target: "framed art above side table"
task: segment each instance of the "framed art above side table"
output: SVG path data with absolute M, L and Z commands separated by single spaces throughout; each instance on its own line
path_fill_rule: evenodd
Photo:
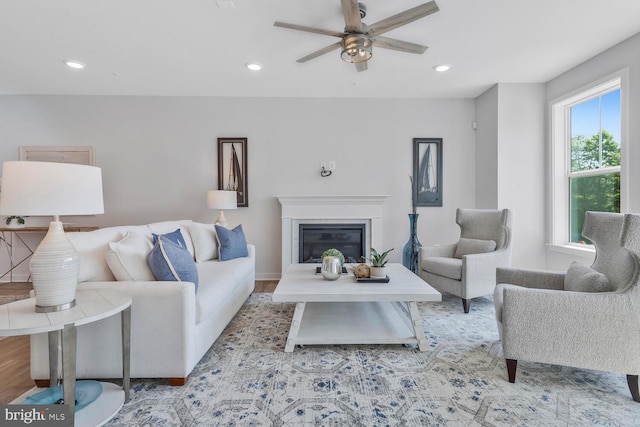
M 237 207 L 249 207 L 248 203 L 247 148 L 247 138 L 218 138 L 218 190 L 228 190 L 237 192 Z

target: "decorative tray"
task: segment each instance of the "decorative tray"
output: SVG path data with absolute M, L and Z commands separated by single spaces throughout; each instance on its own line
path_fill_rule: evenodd
M 354 276 L 357 282 L 370 283 L 389 283 L 390 279 L 388 275 L 385 276 L 385 278 L 361 278 L 357 277 L 354 273 Z
M 316 274 L 320 274 L 321 272 L 321 267 L 317 266 L 315 272 L 316 270 Z M 344 265 L 342 268 L 342 274 L 347 274 L 347 269 Z

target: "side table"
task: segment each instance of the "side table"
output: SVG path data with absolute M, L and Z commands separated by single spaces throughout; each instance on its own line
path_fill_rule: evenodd
M 58 346 L 62 338 L 62 371 L 64 399 L 69 408 L 71 425 L 80 426 L 95 426 L 100 425 L 112 418 L 129 398 L 130 380 L 130 348 L 131 296 L 125 293 L 107 290 L 78 290 L 76 294 L 76 306 L 68 310 L 49 313 L 35 313 L 35 298 L 17 301 L 0 306 L 0 336 L 28 335 L 47 332 L 49 343 L 50 386 L 58 384 Z M 77 327 L 112 316 L 121 313 L 123 384 L 122 389 L 111 383 L 103 383 L 103 392 L 101 396 L 77 414 L 75 414 L 76 350 Z

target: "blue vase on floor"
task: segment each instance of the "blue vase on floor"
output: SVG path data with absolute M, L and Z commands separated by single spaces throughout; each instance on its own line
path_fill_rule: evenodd
M 418 275 L 418 252 L 420 247 L 422 246 L 417 237 L 417 222 L 419 214 L 415 213 L 408 214 L 410 223 L 410 234 L 409 241 L 403 246 L 403 265 L 414 273 Z

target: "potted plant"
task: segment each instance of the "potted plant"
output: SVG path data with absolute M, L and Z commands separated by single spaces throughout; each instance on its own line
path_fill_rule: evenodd
M 371 254 L 370 263 L 371 261 L 370 276 L 372 278 L 385 278 L 386 274 L 385 267 L 388 261 L 388 254 L 395 249 L 393 248 L 388 250 L 384 252 L 380 253 L 373 248 L 371 248 Z
M 343 265 L 344 267 L 345 258 L 341 251 L 338 251 L 340 250 L 333 248 L 331 248 L 324 251 L 321 256 L 321 260 L 322 260 L 327 256 L 333 256 L 337 257 L 340 261 L 341 268 Z
M 5 223 L 6 221 L 7 228 L 21 228 L 25 226 L 25 221 L 24 217 L 20 216 L 12 215 L 5 218 Z

